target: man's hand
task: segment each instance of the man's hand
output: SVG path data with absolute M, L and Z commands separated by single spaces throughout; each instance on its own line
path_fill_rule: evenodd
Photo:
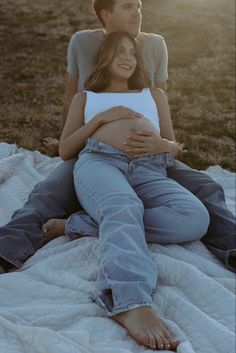
M 112 108 L 98 114 L 93 118 L 99 119 L 99 120 L 101 124 L 105 124 L 111 122 L 123 119 L 135 119 L 143 117 L 142 115 L 136 112 L 131 109 L 127 108 L 123 106 L 117 106 Z
M 57 156 L 58 154 L 59 143 L 58 139 L 50 137 L 49 137 L 42 139 L 42 143 L 53 155 Z

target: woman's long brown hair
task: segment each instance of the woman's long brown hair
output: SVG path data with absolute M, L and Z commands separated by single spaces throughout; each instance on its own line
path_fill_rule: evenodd
M 133 44 L 135 48 L 135 53 L 137 64 L 134 72 L 128 80 L 128 85 L 129 89 L 135 89 L 140 90 L 146 87 L 151 86 L 149 80 L 146 76 L 142 67 L 141 60 L 138 54 L 137 44 L 135 38 L 130 34 L 126 32 L 122 32 L 113 32 L 105 36 L 96 54 L 95 59 L 95 67 L 93 71 L 84 84 L 85 89 L 96 92 L 103 91 L 110 82 L 111 76 L 109 70 L 109 66 L 116 55 L 119 48 L 120 43 L 123 38 L 128 38 Z

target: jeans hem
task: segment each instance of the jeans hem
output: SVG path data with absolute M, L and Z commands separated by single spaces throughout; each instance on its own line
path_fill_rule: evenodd
M 35 251 L 33 247 L 28 247 L 23 250 L 23 252 L 21 249 L 21 254 L 22 252 L 24 256 L 24 260 L 20 260 L 16 259 L 17 257 L 17 255 L 15 259 L 10 258 L 0 253 L 0 257 L 1 257 L 6 261 L 10 263 L 14 266 L 18 268 L 22 267 L 25 262 L 28 258 L 29 257 L 35 253 Z M 21 257 L 22 259 L 22 256 Z
M 226 253 L 225 260 L 225 261 L 227 268 L 236 273 L 236 267 L 231 266 L 229 263 L 229 259 L 231 255 L 234 255 L 236 259 L 236 249 L 232 249 L 230 250 Z
M 99 296 L 91 295 L 92 299 L 98 303 L 96 304 L 98 304 L 104 308 L 109 317 L 111 317 L 117 314 L 141 307 L 153 307 L 154 303 L 149 301 L 140 301 L 130 302 L 124 305 L 120 305 L 116 307 L 115 307 L 111 310 L 108 309 L 105 304 Z
M 24 263 L 19 261 L 15 261 L 11 259 L 11 260 L 5 256 L 1 254 L 0 253 L 0 257 L 4 260 L 9 263 L 14 267 L 20 268 Z

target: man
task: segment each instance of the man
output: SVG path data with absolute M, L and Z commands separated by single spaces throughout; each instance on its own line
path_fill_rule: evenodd
M 161 36 L 150 34 L 140 33 L 141 15 L 141 0 L 94 0 L 93 5 L 94 9 L 103 26 L 103 30 L 77 32 L 71 39 L 68 50 L 68 83 L 64 108 L 63 123 L 65 121 L 71 101 L 78 88 L 83 90 L 83 84 L 92 69 L 94 55 L 104 35 L 112 31 L 125 30 L 137 37 L 139 48 L 143 58 L 144 66 L 154 86 L 164 89 L 167 78 L 167 52 L 164 40 Z M 72 171 L 75 159 L 61 163 L 46 180 L 38 184 L 33 190 L 23 208 L 15 212 L 10 222 L 0 229 L 0 272 L 7 271 L 14 266 L 19 267 L 38 249 L 52 238 L 42 231 L 42 226 L 49 218 L 66 218 L 72 213 L 77 211 L 80 207 L 77 201 L 73 186 Z M 182 164 L 177 163 L 175 167 L 168 170 L 169 176 L 191 191 L 204 203 L 208 210 L 211 222 L 207 234 L 202 239 L 205 244 L 229 269 L 236 271 L 235 225 L 233 216 L 226 206 L 223 189 L 209 177 L 202 173 L 193 170 Z M 156 144 L 155 136 L 136 135 L 135 131 L 128 142 L 134 152 L 140 145 L 146 154 L 153 153 L 154 147 L 157 154 L 162 143 Z

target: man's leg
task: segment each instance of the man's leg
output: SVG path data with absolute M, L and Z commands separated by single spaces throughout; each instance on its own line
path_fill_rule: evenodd
M 168 168 L 168 176 L 176 181 L 190 191 L 196 196 L 198 197 L 208 210 L 210 217 L 210 223 L 207 234 L 202 239 L 202 240 L 209 250 L 222 261 L 232 270 L 236 271 L 236 263 L 235 259 L 236 255 L 236 238 L 235 219 L 233 215 L 226 206 L 223 188 L 210 177 L 207 174 L 191 169 L 184 164 L 178 161 L 174 167 Z
M 15 212 L 10 222 L 4 226 L 0 228 L 0 264 L 4 269 L 12 265 L 19 267 L 24 263 L 29 256 L 33 255 L 36 250 L 44 245 L 47 241 L 46 235 L 42 232 L 42 224 L 51 218 L 65 218 L 80 208 L 74 189 L 73 176 L 72 171 L 76 159 L 72 159 L 62 163 L 42 182 L 36 185 L 30 194 L 28 200 L 23 207 Z

